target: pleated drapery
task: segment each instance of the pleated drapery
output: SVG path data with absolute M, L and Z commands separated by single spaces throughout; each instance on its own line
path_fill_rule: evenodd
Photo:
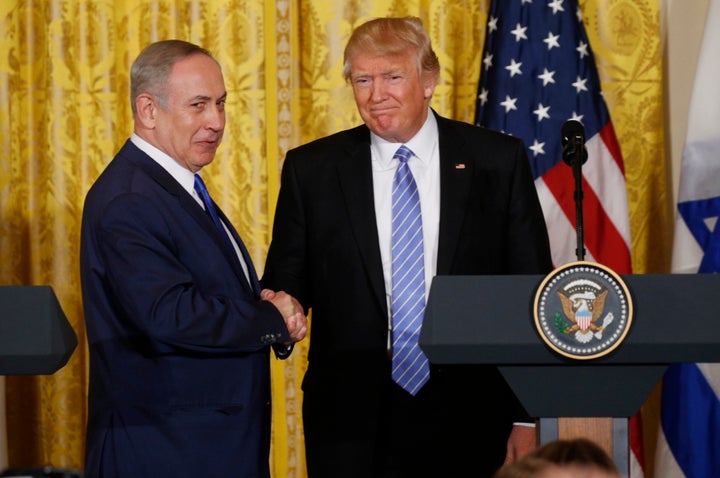
M 359 123 L 351 91 L 342 78 L 342 50 L 353 27 L 375 16 L 414 15 L 422 17 L 440 60 L 442 74 L 431 105 L 443 116 L 473 122 L 488 0 L 154 0 L 3 0 L 0 4 L 0 285 L 52 285 L 80 342 L 68 365 L 51 376 L 6 376 L 6 410 L 9 464 L 15 466 L 82 467 L 87 393 L 87 359 L 79 279 L 79 239 L 83 199 L 89 187 L 132 131 L 132 119 L 129 101 L 129 64 L 149 41 L 178 37 L 209 48 L 222 64 L 228 93 L 226 134 L 214 163 L 202 172 L 217 201 L 241 233 L 259 272 L 263 271 L 284 154 L 291 147 Z M 625 161 L 632 235 L 633 268 L 636 273 L 666 273 L 669 269 L 672 218 L 663 139 L 662 70 L 659 0 L 588 0 L 579 2 L 601 75 L 604 91 Z M 274 477 L 305 477 L 300 385 L 307 357 L 307 340 L 299 344 L 289 362 L 273 361 L 273 444 L 271 462 Z

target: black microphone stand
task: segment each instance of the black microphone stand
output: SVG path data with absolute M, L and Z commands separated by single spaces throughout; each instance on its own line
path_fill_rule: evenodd
M 583 209 L 582 204 L 584 197 L 582 189 L 582 165 L 587 159 L 587 152 L 584 139 L 585 135 L 583 126 L 578 120 L 569 120 L 562 126 L 562 151 L 563 161 L 572 167 L 575 181 L 575 188 L 574 197 L 576 208 L 576 226 L 577 240 L 576 255 L 579 262 L 584 260 L 585 253 L 583 233 Z
M 582 186 L 582 173 L 583 153 L 585 152 L 584 145 L 581 144 L 580 147 L 575 149 L 576 154 L 573 160 L 572 165 L 575 182 L 575 186 L 574 197 L 576 209 L 576 242 L 577 240 L 576 255 L 578 260 L 583 262 L 585 254 L 583 230 L 583 209 L 582 205 L 584 197 Z

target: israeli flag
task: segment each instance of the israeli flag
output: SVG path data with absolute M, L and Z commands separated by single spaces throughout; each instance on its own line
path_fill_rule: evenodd
M 720 272 L 720 179 L 720 64 L 720 0 L 710 0 L 691 101 L 686 142 L 683 153 L 673 250 L 672 273 L 716 273 Z M 656 453 L 656 478 L 701 478 L 720 477 L 720 364 L 677 364 L 669 367 L 663 379 L 661 402 L 661 425 Z

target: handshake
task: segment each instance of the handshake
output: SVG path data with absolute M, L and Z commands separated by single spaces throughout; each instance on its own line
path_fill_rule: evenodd
M 307 319 L 302 305 L 292 296 L 283 291 L 276 292 L 269 289 L 263 289 L 261 293 L 261 299 L 271 302 L 279 311 L 283 317 L 291 338 L 291 343 L 302 340 L 306 336 L 307 330 Z

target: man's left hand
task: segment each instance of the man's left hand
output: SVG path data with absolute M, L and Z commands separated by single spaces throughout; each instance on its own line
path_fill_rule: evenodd
M 535 449 L 537 445 L 536 427 L 516 425 L 513 427 L 507 442 L 507 452 L 505 460 L 505 464 L 515 462 Z

